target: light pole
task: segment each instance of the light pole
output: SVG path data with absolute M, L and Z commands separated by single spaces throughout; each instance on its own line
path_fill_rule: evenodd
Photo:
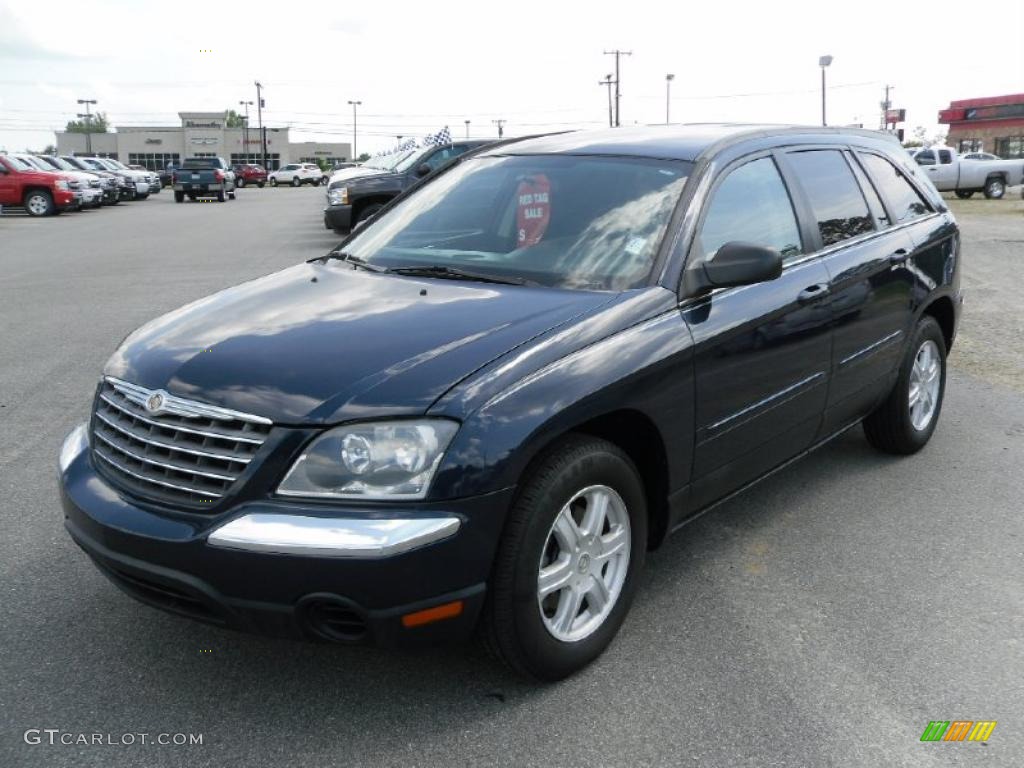
M 262 151 L 262 165 L 265 170 L 274 170 L 269 168 L 267 160 L 267 155 L 266 134 L 263 127 L 262 120 L 262 109 L 264 102 L 261 93 L 262 86 L 257 80 L 255 84 L 257 91 L 258 125 L 260 135 Z
M 613 83 L 612 74 L 607 74 L 604 80 L 598 82 L 599 86 L 607 86 L 608 92 L 608 103 L 609 127 L 613 127 L 613 118 L 612 95 L 611 87 Z
M 822 126 L 827 126 L 826 113 L 826 70 L 831 64 L 834 58 L 830 55 L 824 55 L 819 58 L 819 65 L 821 69 L 821 97 L 822 119 Z
M 91 120 L 90 105 L 94 105 L 98 102 L 94 99 L 78 99 L 76 103 L 85 105 L 86 112 L 84 114 L 80 113 L 76 116 L 85 120 L 86 132 L 86 153 L 92 155 L 91 142 Z
M 466 128 L 466 138 L 468 139 L 470 135 L 470 121 L 471 120 L 468 119 L 464 120 L 464 121 Z
M 362 102 L 358 100 L 349 100 L 348 104 L 352 106 L 353 112 L 353 159 L 358 158 L 357 143 L 357 108 Z
M 505 119 L 493 119 L 491 123 L 496 124 L 498 133 L 498 138 L 503 138 L 503 127 L 507 120 Z
M 674 79 L 676 75 L 669 73 L 671 74 L 666 74 L 666 124 L 670 124 L 670 89 L 671 83 Z
M 248 106 L 254 103 L 251 101 L 243 101 L 239 101 L 239 105 L 243 105 L 245 110 L 244 123 L 244 150 L 243 154 L 245 157 L 244 163 L 249 163 L 249 145 L 248 122 L 249 121 Z
M 615 55 L 615 127 L 620 127 L 620 60 L 623 55 L 628 56 L 632 56 L 632 51 L 624 51 L 617 49 L 611 51 L 604 51 L 605 55 Z

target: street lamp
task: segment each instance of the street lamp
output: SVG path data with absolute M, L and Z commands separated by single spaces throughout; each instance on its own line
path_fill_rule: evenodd
M 832 55 L 824 55 L 819 58 L 819 65 L 821 69 L 821 94 L 822 116 L 822 126 L 827 126 L 826 115 L 826 68 L 830 66 L 833 60 Z
M 244 150 L 243 155 L 245 158 L 244 163 L 250 163 L 249 152 L 249 142 L 248 125 L 249 121 L 248 106 L 252 105 L 255 102 L 242 100 L 238 104 L 244 106 L 245 111 L 244 122 Z
M 671 83 L 674 79 L 676 75 L 669 73 L 671 74 L 666 74 L 666 124 L 670 124 L 670 89 Z
M 470 135 L 470 121 L 471 120 L 468 119 L 464 120 L 464 121 L 466 128 L 466 138 L 468 139 Z
M 76 116 L 85 120 L 86 132 L 86 153 L 92 155 L 91 142 L 91 120 L 90 105 L 94 105 L 98 102 L 94 99 L 78 99 L 76 103 L 85 105 L 86 112 L 84 114 L 80 113 Z
M 362 102 L 358 100 L 349 100 L 348 104 L 352 106 L 353 110 L 353 159 L 357 159 L 359 155 L 357 149 L 357 108 Z

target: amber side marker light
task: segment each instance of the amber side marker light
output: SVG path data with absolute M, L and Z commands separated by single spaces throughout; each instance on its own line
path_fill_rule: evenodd
M 460 616 L 463 611 L 463 601 L 459 600 L 401 616 L 403 627 L 410 628 Z

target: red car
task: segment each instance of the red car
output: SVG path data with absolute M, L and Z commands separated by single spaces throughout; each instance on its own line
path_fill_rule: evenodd
M 23 206 L 28 214 L 34 216 L 52 215 L 77 206 L 76 194 L 71 187 L 71 179 L 58 172 L 51 172 L 38 170 L 24 161 L 8 155 L 0 155 L 0 206 Z
M 267 180 L 267 172 L 262 166 L 251 164 L 239 164 L 232 167 L 235 175 L 235 183 L 238 188 L 253 184 L 261 188 L 264 186 Z

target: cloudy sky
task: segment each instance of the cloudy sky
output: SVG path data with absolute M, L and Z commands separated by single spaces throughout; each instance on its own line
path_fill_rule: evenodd
M 873 0 L 841 5 L 827 2 L 712 2 L 533 0 L 364 3 L 158 0 L 51 0 L 39 3 L 0 1 L 0 149 L 42 148 L 78 109 L 76 98 L 95 98 L 115 125 L 178 125 L 177 111 L 228 109 L 255 98 L 254 79 L 266 85 L 264 121 L 270 126 L 292 126 L 292 140 L 351 140 L 350 99 L 360 99 L 359 151 L 392 145 L 396 135 L 422 135 L 448 125 L 461 136 L 468 118 L 472 136 L 495 135 L 494 119 L 505 119 L 509 135 L 607 124 L 607 92 L 597 81 L 615 70 L 606 49 L 632 50 L 622 63 L 622 122 L 642 124 L 665 121 L 665 75 L 672 72 L 672 121 L 755 121 L 817 123 L 820 119 L 820 54 L 835 57 L 828 74 L 828 122 L 877 126 L 883 85 L 894 85 L 893 104 L 908 109 L 908 131 L 918 124 L 937 132 L 936 113 L 952 99 L 1024 92 L 1024 0 L 1001 0 L 978 17 L 970 3 L 907 4 Z

